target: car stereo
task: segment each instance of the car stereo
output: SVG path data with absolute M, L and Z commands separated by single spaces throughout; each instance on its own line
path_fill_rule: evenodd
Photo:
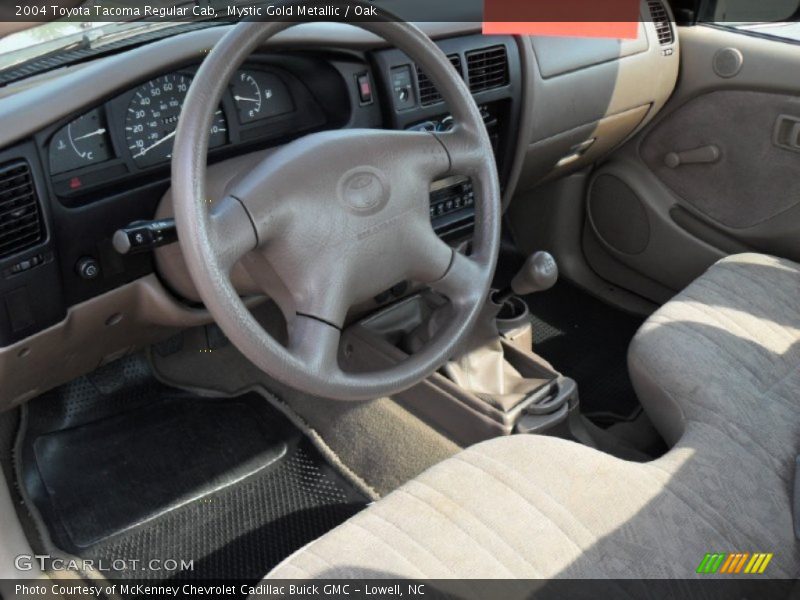
M 439 236 L 448 241 L 468 237 L 472 234 L 474 227 L 474 210 L 475 196 L 472 183 L 469 178 L 461 176 L 454 176 L 436 182 L 431 186 L 430 201 L 430 215 L 434 229 Z

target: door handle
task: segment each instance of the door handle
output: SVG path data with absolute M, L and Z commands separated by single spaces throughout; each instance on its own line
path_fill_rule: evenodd
M 796 117 L 788 115 L 780 115 L 777 119 L 774 130 L 773 137 L 773 144 L 779 147 L 795 152 L 800 152 L 800 117 Z
M 679 152 L 670 152 L 665 156 L 664 161 L 667 167 L 674 169 L 682 165 L 695 164 L 708 164 L 717 162 L 721 156 L 721 152 L 718 146 L 712 144 L 691 150 Z

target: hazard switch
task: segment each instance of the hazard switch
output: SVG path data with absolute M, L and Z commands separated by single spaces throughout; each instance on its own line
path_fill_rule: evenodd
M 368 72 L 357 76 L 357 81 L 359 97 L 362 104 L 369 104 L 373 102 L 373 97 L 370 78 Z

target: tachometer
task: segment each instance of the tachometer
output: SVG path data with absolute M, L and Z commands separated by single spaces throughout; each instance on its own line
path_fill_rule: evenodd
M 171 74 L 154 79 L 135 90 L 128 106 L 125 125 L 127 145 L 134 161 L 141 168 L 165 162 L 171 158 L 174 138 L 177 128 L 178 121 L 191 80 L 189 76 L 181 74 Z M 221 107 L 217 112 L 211 128 L 209 144 L 211 148 L 223 145 L 227 142 L 227 123 Z

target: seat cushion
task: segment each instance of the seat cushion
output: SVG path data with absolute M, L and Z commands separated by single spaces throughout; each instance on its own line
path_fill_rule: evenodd
M 750 452 L 767 451 L 761 453 L 765 460 L 772 455 L 782 465 L 787 450 L 793 451 L 795 443 L 788 444 L 800 424 L 796 417 L 800 392 L 800 264 L 759 254 L 742 254 L 723 259 L 657 312 L 645 323 L 633 340 L 629 353 L 630 374 L 642 404 L 668 443 L 676 443 L 690 421 L 701 421 L 722 429 L 735 437 L 757 437 L 747 446 Z
M 800 437 L 800 362 L 799 358 L 800 266 L 753 254 L 723 260 L 647 322 L 632 343 L 630 361 L 635 385 L 659 427 L 676 445 L 660 459 L 644 464 L 627 462 L 572 442 L 540 436 L 515 436 L 482 443 L 440 463 L 331 532 L 295 553 L 270 573 L 269 578 L 617 578 L 691 578 L 706 552 L 774 552 L 765 575 L 790 579 L 800 575 L 800 552 L 794 538 L 790 492 Z

